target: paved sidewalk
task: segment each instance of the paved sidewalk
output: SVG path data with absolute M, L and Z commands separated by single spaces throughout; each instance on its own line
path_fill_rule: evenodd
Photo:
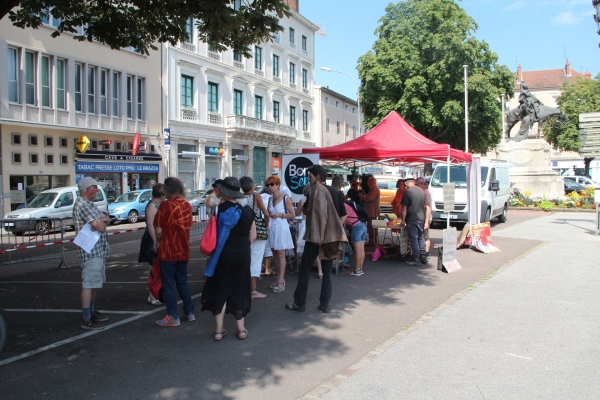
M 494 237 L 504 237 L 543 240 L 547 243 L 538 246 L 451 305 L 428 320 L 408 335 L 397 334 L 398 341 L 371 362 L 368 356 L 357 363 L 358 371 L 337 386 L 332 380 L 308 393 L 306 399 L 327 390 L 326 384 L 334 386 L 322 399 L 403 399 L 442 398 L 446 399 L 497 398 L 507 399 L 538 398 L 550 399 L 581 398 L 596 398 L 600 392 L 600 343 L 598 336 L 600 329 L 600 279 L 598 253 L 600 238 L 594 235 L 595 214 L 556 213 L 503 229 L 498 226 L 493 232 Z

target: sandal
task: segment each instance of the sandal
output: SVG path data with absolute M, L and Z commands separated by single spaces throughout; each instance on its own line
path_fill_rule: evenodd
M 348 275 L 353 276 L 359 276 L 364 275 L 364 273 L 362 269 L 358 270 L 356 270 L 349 272 L 348 271 Z
M 264 294 L 257 291 L 253 291 L 255 292 L 252 292 L 252 299 L 262 299 L 267 297 L 268 296 Z
M 161 302 L 157 299 L 152 300 L 150 296 L 148 296 L 147 301 L 150 304 L 155 306 L 159 306 L 163 304 L 162 302 Z
M 285 292 L 285 282 L 282 282 L 280 283 L 271 290 L 275 293 Z
M 247 336 L 249 330 L 245 329 L 241 331 L 240 332 L 239 330 L 237 335 L 239 340 L 245 340 Z
M 223 331 L 219 332 L 215 332 L 214 339 L 216 341 L 221 341 L 227 334 L 227 330 L 224 329 Z

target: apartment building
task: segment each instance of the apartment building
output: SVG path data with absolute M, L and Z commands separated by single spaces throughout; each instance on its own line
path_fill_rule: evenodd
M 285 28 L 272 43 L 258 43 L 251 49 L 253 57 L 248 59 L 233 51 L 217 52 L 198 39 L 193 20 L 188 21 L 189 41 L 180 43 L 176 46 L 164 46 L 164 65 L 162 78 L 165 83 L 165 125 L 170 131 L 169 174 L 178 176 L 189 189 L 209 188 L 216 179 L 228 176 L 253 176 L 256 182 L 261 182 L 271 173 L 280 171 L 282 153 L 298 153 L 303 147 L 315 147 L 315 136 L 314 59 L 314 34 L 319 28 L 299 13 L 297 1 L 289 1 L 292 16 L 283 18 L 279 23 Z
M 327 147 L 347 142 L 361 135 L 362 130 L 359 127 L 359 110 L 357 101 L 347 97 L 328 88 L 329 87 L 316 86 L 315 92 L 318 115 L 317 116 L 320 129 L 320 133 L 317 144 L 318 147 Z
M 160 79 L 161 73 L 160 52 L 153 52 L 147 56 L 128 50 L 117 51 L 99 43 L 81 42 L 73 39 L 73 35 L 65 33 L 54 39 L 49 37 L 59 22 L 50 16 L 39 29 L 21 29 L 13 26 L 8 18 L 0 20 L 0 150 L 2 159 L 0 175 L 1 204 L 5 212 L 15 209 L 27 199 L 45 189 L 73 185 L 83 176 L 92 176 L 103 184 L 110 199 L 134 188 L 149 188 L 163 177 L 162 154 L 158 144 L 161 131 Z M 142 134 L 139 154 L 132 156 L 131 143 L 136 132 Z M 75 142 L 82 135 L 88 138 L 90 145 L 86 152 L 78 152 Z

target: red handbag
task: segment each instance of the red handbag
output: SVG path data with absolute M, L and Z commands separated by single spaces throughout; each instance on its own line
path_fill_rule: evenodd
M 162 292 L 162 282 L 160 270 L 160 262 L 157 256 L 155 256 L 153 264 L 151 270 L 148 276 L 148 286 L 149 290 L 154 298 L 163 301 Z
M 200 252 L 205 255 L 210 256 L 216 248 L 217 236 L 217 217 L 213 215 L 210 219 L 203 236 L 200 242 Z

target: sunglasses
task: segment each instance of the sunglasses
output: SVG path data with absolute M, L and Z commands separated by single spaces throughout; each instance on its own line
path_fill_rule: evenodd
M 276 185 L 276 183 L 272 182 L 270 183 L 269 183 L 266 185 L 271 187 Z

